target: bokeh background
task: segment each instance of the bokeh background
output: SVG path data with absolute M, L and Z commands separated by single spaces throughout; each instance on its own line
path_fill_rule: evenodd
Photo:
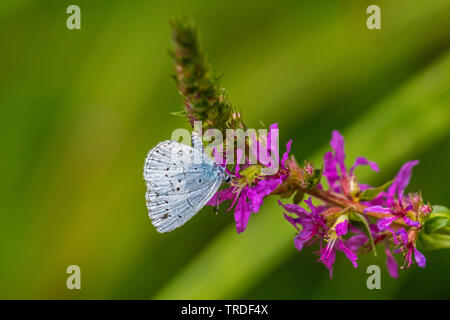
M 450 250 L 426 252 L 427 266 L 423 271 L 416 266 L 399 274 L 399 279 L 390 279 L 384 266 L 385 257 L 361 256 L 357 270 L 342 256 L 338 256 L 332 281 L 310 247 L 299 254 L 293 246 L 294 229 L 283 219 L 282 212 L 273 200 L 266 203 L 258 214 L 252 216 L 247 231 L 236 235 L 232 213 L 215 214 L 207 207 L 182 228 L 169 234 L 158 234 L 149 221 L 144 200 L 145 186 L 141 174 L 146 153 L 158 142 L 169 138 L 175 128 L 188 128 L 186 120 L 168 114 L 182 109 L 182 100 L 171 77 L 173 65 L 166 52 L 171 46 L 168 20 L 186 14 L 196 21 L 206 46 L 209 60 L 217 74 L 223 74 L 222 85 L 227 88 L 232 102 L 241 109 L 250 126 L 279 122 L 281 143 L 294 139 L 293 152 L 298 160 L 311 159 L 319 164 L 333 129 L 340 129 L 346 138 L 347 161 L 361 154 L 379 163 L 382 172 L 374 174 L 362 168 L 358 172 L 364 182 L 376 185 L 392 177 L 406 160 L 421 159 L 408 190 L 422 190 L 425 198 L 436 204 L 449 205 L 450 111 L 450 6 L 449 0 L 343 1 L 208 1 L 204 0 L 154 1 L 82 0 L 72 1 L 17 0 L 0 2 L 0 173 L 0 298 L 117 299 L 249 298 L 292 299 L 357 299 L 450 298 Z M 71 3 L 81 6 L 82 29 L 70 31 L 66 29 L 66 9 Z M 370 3 L 381 6 L 382 30 L 366 29 L 366 8 Z M 82 290 L 66 289 L 66 267 L 72 264 L 81 266 Z M 382 266 L 381 290 L 368 290 L 366 269 L 371 263 Z

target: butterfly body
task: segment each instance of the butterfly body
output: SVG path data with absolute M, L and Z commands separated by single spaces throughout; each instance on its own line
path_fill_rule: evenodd
M 228 173 L 205 153 L 200 138 L 194 133 L 192 139 L 193 147 L 188 146 L 177 142 L 168 140 L 160 143 L 148 153 L 144 168 L 144 179 L 147 185 L 146 200 L 149 216 L 157 231 L 162 233 L 169 232 L 181 226 L 193 217 L 196 213 L 202 209 L 228 177 Z

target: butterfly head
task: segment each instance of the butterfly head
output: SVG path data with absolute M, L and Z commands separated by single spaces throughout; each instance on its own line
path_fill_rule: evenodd
M 217 173 L 219 177 L 220 175 L 223 179 L 223 181 L 228 183 L 232 181 L 231 180 L 235 176 L 227 172 L 225 168 L 216 163 L 214 163 L 213 167 L 213 171 L 214 169 Z

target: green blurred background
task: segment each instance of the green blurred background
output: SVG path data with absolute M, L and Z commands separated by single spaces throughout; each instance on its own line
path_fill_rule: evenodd
M 223 75 L 222 85 L 227 88 L 232 102 L 241 108 L 249 125 L 258 127 L 260 119 L 267 124 L 279 122 L 282 143 L 293 137 L 293 152 L 298 159 L 312 159 L 318 164 L 334 129 L 340 129 L 345 137 L 349 163 L 358 154 L 380 163 L 381 173 L 373 174 L 362 168 L 357 171 L 363 181 L 376 185 L 393 176 L 405 161 L 418 158 L 422 162 L 415 169 L 409 190 L 419 190 L 433 203 L 448 205 L 450 132 L 450 4 L 449 0 L 343 1 L 199 1 L 105 1 L 50 1 L 17 0 L 0 2 L 0 120 L 1 221 L 0 226 L 0 298 L 59 298 L 63 299 L 154 298 L 174 299 L 193 298 L 216 299 L 260 298 L 281 299 L 311 299 L 450 298 L 450 251 L 425 252 L 428 266 L 423 271 L 416 266 L 400 273 L 399 279 L 390 279 L 384 266 L 385 257 L 361 256 L 357 270 L 342 256 L 338 256 L 332 281 L 310 247 L 300 254 L 293 246 L 294 229 L 283 219 L 282 213 L 273 200 L 266 203 L 258 214 L 251 217 L 247 232 L 236 235 L 232 213 L 215 214 L 207 207 L 182 228 L 168 234 L 158 234 L 149 221 L 144 200 L 143 163 L 147 152 L 158 142 L 169 138 L 175 128 L 188 127 L 185 120 L 168 114 L 182 109 L 182 101 L 170 76 L 174 67 L 166 52 L 171 46 L 168 20 L 186 14 L 196 21 L 205 43 L 209 60 L 216 73 Z M 71 3 L 81 6 L 82 29 L 70 31 L 66 28 L 66 9 Z M 66 267 L 72 264 L 81 266 L 82 290 L 66 289 Z M 366 9 L 369 4 L 380 4 L 382 30 L 366 29 Z M 368 290 L 366 269 L 371 263 L 382 266 L 381 290 Z

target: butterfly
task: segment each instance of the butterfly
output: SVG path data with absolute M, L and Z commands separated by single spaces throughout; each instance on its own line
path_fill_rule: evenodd
M 218 190 L 223 183 L 230 180 L 230 175 L 217 163 L 206 154 L 200 136 L 193 131 L 192 136 L 192 147 L 174 141 L 168 140 L 161 142 L 149 152 L 146 158 L 144 168 L 144 178 L 147 186 L 146 201 L 149 217 L 159 233 L 169 232 L 183 225 L 202 209 Z

